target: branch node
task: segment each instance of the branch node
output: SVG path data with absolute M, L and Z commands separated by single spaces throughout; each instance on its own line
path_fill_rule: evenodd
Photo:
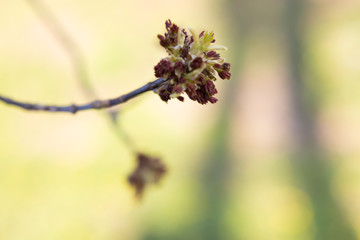
M 76 113 L 78 110 L 78 109 L 77 105 L 73 104 L 71 107 L 71 111 L 70 109 L 71 113 L 76 114 Z
M 95 101 L 91 104 L 94 109 L 99 109 L 106 108 L 110 106 L 109 101 L 105 101 L 107 100 L 103 101 L 97 100 Z

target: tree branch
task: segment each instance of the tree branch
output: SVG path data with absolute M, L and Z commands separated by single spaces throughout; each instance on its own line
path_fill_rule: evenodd
M 64 51 L 68 56 L 75 74 L 76 79 L 81 89 L 89 99 L 98 99 L 97 94 L 95 89 L 91 82 L 90 75 L 87 67 L 85 55 L 79 45 L 68 31 L 50 8 L 41 0 L 26 0 L 34 12 L 40 19 L 44 25 L 54 37 L 57 42 L 61 45 Z M 135 142 L 127 135 L 123 128 L 120 127 L 118 121 L 119 109 L 108 109 L 108 111 L 103 114 L 110 119 L 109 125 L 112 127 L 112 132 L 123 142 L 128 145 L 129 148 L 136 152 Z
M 79 111 L 94 109 L 100 109 L 109 108 L 113 106 L 118 105 L 138 96 L 139 95 L 145 92 L 157 89 L 160 85 L 167 80 L 160 78 L 143 86 L 128 93 L 120 96 L 116 98 L 104 100 L 96 100 L 89 103 L 80 105 L 74 104 L 65 106 L 47 105 L 28 103 L 17 101 L 10 98 L 5 98 L 7 97 L 0 96 L 0 101 L 4 102 L 4 103 L 22 108 L 26 110 L 36 111 L 59 112 L 67 112 L 75 114 Z

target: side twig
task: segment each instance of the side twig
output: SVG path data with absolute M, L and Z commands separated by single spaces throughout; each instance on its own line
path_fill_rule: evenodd
M 42 0 L 27 0 L 30 6 L 43 23 L 45 27 L 49 30 L 68 56 L 75 74 L 77 80 L 81 89 L 89 99 L 95 99 L 99 98 L 94 87 L 91 82 L 89 71 L 88 71 L 85 57 L 79 45 L 52 11 Z M 117 136 L 120 141 L 128 145 L 129 149 L 135 150 L 136 149 L 134 141 L 130 137 L 123 128 L 119 127 L 118 118 L 120 110 L 118 109 L 108 109 L 108 111 L 103 113 L 109 120 L 109 126 L 112 128 L 112 132 Z
M 14 100 L 10 98 L 0 96 L 0 101 L 10 105 L 16 106 L 27 110 L 36 111 L 59 112 L 67 112 L 75 114 L 79 111 L 94 109 L 101 109 L 108 108 L 124 103 L 129 100 L 136 97 L 141 94 L 145 92 L 157 89 L 160 85 L 167 80 L 160 78 L 143 86 L 128 93 L 120 96 L 116 98 L 104 100 L 96 100 L 89 103 L 83 104 L 82 105 L 74 104 L 64 106 L 48 105 L 29 103 L 22 102 Z
M 97 98 L 96 92 L 92 86 L 88 72 L 84 55 L 81 50 L 79 46 L 59 20 L 51 10 L 46 4 L 39 0 L 27 0 L 29 5 L 40 19 L 47 29 L 51 32 L 55 39 L 63 48 L 69 57 L 72 66 L 76 77 L 81 88 L 86 96 L 91 99 Z

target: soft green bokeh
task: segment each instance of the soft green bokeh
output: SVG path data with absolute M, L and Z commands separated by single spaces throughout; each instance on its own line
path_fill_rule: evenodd
M 33 113 L 0 104 L 0 239 L 13 240 L 38 239 L 204 239 L 293 240 L 322 239 L 334 219 L 322 220 L 334 205 L 344 215 L 339 221 L 339 237 L 353 230 L 359 235 L 360 231 L 360 166 L 359 162 L 360 136 L 360 62 L 360 4 L 356 1 L 309 1 L 303 18 L 304 69 L 301 74 L 307 89 L 314 126 L 314 133 L 325 160 L 312 168 L 307 165 L 302 170 L 296 163 L 297 136 L 294 132 L 294 116 L 289 88 L 290 65 L 285 52 L 288 45 L 287 34 L 283 29 L 285 1 L 214 1 L 198 0 L 120 1 L 110 0 L 105 2 L 67 1 L 45 2 L 84 52 L 91 82 L 102 99 L 120 95 L 153 80 L 153 66 L 166 54 L 159 45 L 155 35 L 164 32 L 164 21 L 169 18 L 181 26 L 214 31 L 217 43 L 230 48 L 223 54 L 232 64 L 233 78 L 229 81 L 217 80 L 219 104 L 202 106 L 187 99 L 182 103 L 173 100 L 166 104 L 151 92 L 141 96 L 124 105 L 119 117 L 119 124 L 144 152 L 161 157 L 170 170 L 159 186 L 150 186 L 141 202 L 137 201 L 126 180 L 135 165 L 134 157 L 124 143 L 118 140 L 105 117 L 95 110 L 74 115 L 68 114 Z M 60 104 L 88 101 L 74 73 L 73 64 L 57 39 L 25 0 L 21 1 L 2 1 L 0 10 L 0 94 L 24 101 Z M 330 172 L 324 183 L 336 200 L 319 207 L 311 188 L 301 186 L 308 179 L 319 179 L 314 169 L 321 169 L 324 165 Z

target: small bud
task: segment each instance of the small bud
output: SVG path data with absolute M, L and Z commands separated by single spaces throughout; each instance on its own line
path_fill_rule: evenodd
M 228 71 L 230 70 L 230 63 L 223 63 L 222 68 L 223 70 Z
M 203 61 L 201 57 L 197 57 L 190 63 L 190 67 L 192 67 L 194 69 L 200 68 L 203 62 Z
M 190 38 L 189 44 L 193 43 L 194 41 L 194 37 L 192 35 Z
M 215 69 L 222 69 L 222 65 L 218 63 L 215 63 L 214 66 Z
M 200 75 L 198 79 L 198 80 L 202 85 L 206 84 L 206 81 L 203 75 Z
M 183 92 L 183 87 L 181 85 L 177 85 L 173 88 L 173 92 L 178 94 L 182 92 Z
M 170 100 L 170 94 L 172 93 L 165 88 L 162 88 L 158 90 L 158 93 L 161 99 L 162 100 L 166 102 L 169 100 Z
M 180 57 L 181 57 L 186 60 L 187 57 L 189 53 L 189 50 L 186 48 L 182 48 L 179 53 Z
M 165 166 L 160 159 L 151 157 L 140 152 L 137 156 L 137 166 L 133 172 L 129 175 L 128 180 L 131 185 L 134 186 L 136 196 L 140 198 L 142 196 L 147 185 L 151 184 L 155 184 L 159 182 L 166 172 L 167 171 Z
M 227 71 L 223 70 L 224 71 L 220 71 L 219 74 L 220 78 L 225 79 L 230 79 L 231 75 L 232 74 Z
M 210 58 L 216 59 L 220 58 L 220 56 L 217 52 L 212 50 L 212 51 L 207 52 L 206 55 L 209 59 Z
M 178 99 L 178 100 L 182 102 L 184 101 L 184 97 L 180 96 L 176 98 Z
M 217 93 L 217 90 L 214 83 L 212 81 L 208 80 L 207 80 L 205 85 L 204 86 L 206 91 L 209 95 L 213 95 Z
M 217 98 L 213 97 L 212 97 L 208 100 L 213 104 L 215 103 L 219 100 Z
M 170 19 L 168 19 L 167 21 L 166 19 L 165 26 L 166 24 L 166 29 L 169 29 L 171 27 L 172 23 Z
M 170 62 L 166 60 L 162 60 L 155 66 L 154 70 L 155 68 L 155 76 L 158 77 L 162 77 L 166 74 L 171 73 L 173 69 Z
M 180 71 L 184 73 L 185 73 L 186 69 L 183 63 L 179 61 L 180 62 L 176 62 L 174 66 L 175 69 Z
M 168 47 L 169 45 L 169 41 L 163 36 L 159 34 L 158 37 L 160 40 L 160 45 L 164 47 Z
M 170 29 L 171 32 L 176 33 L 178 32 L 179 28 L 177 25 L 173 24 Z

